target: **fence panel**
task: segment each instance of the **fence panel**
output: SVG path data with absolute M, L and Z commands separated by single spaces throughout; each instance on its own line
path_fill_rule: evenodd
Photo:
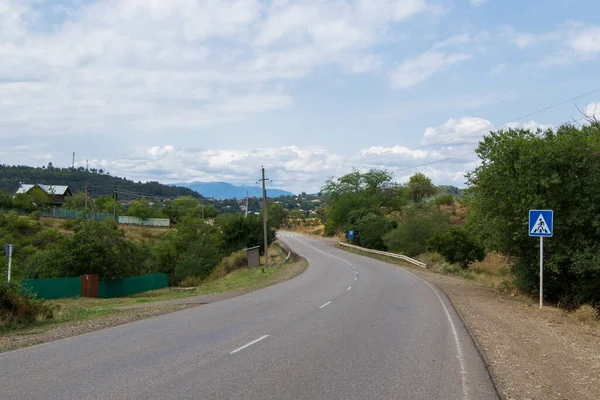
M 168 274 L 153 274 L 113 280 L 104 280 L 99 282 L 98 291 L 98 298 L 108 298 L 128 296 L 134 294 L 150 290 L 154 290 L 164 288 L 168 286 Z
M 81 277 L 74 277 L 72 278 L 56 278 L 44 279 L 22 280 L 20 282 L 22 290 L 27 293 L 36 294 L 37 298 L 49 299 L 53 299 L 75 297 L 79 297 L 81 294 Z

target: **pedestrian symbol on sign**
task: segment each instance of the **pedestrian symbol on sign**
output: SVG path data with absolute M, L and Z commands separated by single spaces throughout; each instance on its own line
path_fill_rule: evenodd
M 529 236 L 540 237 L 549 237 L 553 236 L 553 210 L 529 210 Z
M 536 222 L 532 231 L 530 232 L 533 234 L 549 234 L 551 233 L 545 220 L 544 219 L 542 214 L 540 214 Z

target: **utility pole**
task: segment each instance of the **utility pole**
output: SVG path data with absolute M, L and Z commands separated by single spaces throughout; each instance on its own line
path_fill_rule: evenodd
M 248 190 L 247 192 L 246 201 L 245 216 L 247 219 L 248 213 L 249 197 Z
M 86 161 L 86 171 L 90 170 L 88 168 L 89 164 L 87 158 Z
M 72 167 L 72 169 L 75 169 L 75 152 L 73 152 Z
M 116 211 L 116 207 L 118 199 L 118 194 L 117 190 L 116 185 L 115 185 L 113 193 L 113 217 L 115 221 L 116 222 L 117 222 Z
M 88 196 L 91 190 L 91 185 L 88 183 L 86 186 L 85 195 L 84 210 L 87 216 L 87 210 Z M 87 220 L 87 217 L 86 218 Z
M 265 267 L 268 267 L 268 239 L 267 232 L 268 234 L 267 219 L 267 198 L 265 184 L 266 180 L 265 175 L 265 170 L 263 166 L 261 166 L 262 174 L 262 179 L 259 180 L 262 182 L 263 198 L 263 223 L 264 243 L 264 247 Z

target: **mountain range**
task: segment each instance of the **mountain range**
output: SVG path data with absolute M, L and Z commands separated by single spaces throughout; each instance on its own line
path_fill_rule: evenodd
M 203 196 L 214 198 L 219 200 L 235 198 L 240 199 L 245 198 L 248 193 L 248 197 L 262 197 L 262 188 L 259 186 L 237 186 L 224 182 L 193 182 L 191 183 L 184 183 L 176 184 L 176 186 L 186 187 L 199 193 Z M 267 196 L 271 198 L 279 197 L 280 196 L 293 195 L 293 193 L 284 190 L 267 188 Z

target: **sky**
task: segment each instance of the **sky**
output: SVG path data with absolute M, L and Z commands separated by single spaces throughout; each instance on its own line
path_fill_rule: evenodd
M 581 112 L 600 117 L 600 90 L 600 61 L 600 2 L 594 0 L 53 0 L 0 0 L 0 164 L 71 166 L 74 151 L 77 166 L 89 166 L 137 181 L 155 180 L 165 183 L 221 181 L 254 186 L 264 164 L 271 186 L 297 192 L 317 192 L 327 178 L 340 176 L 354 169 L 386 168 L 402 183 L 415 172 L 423 172 L 436 183 L 465 187 L 465 175 L 479 164 L 473 150 L 488 131 L 510 127 L 551 128 L 582 117 Z

